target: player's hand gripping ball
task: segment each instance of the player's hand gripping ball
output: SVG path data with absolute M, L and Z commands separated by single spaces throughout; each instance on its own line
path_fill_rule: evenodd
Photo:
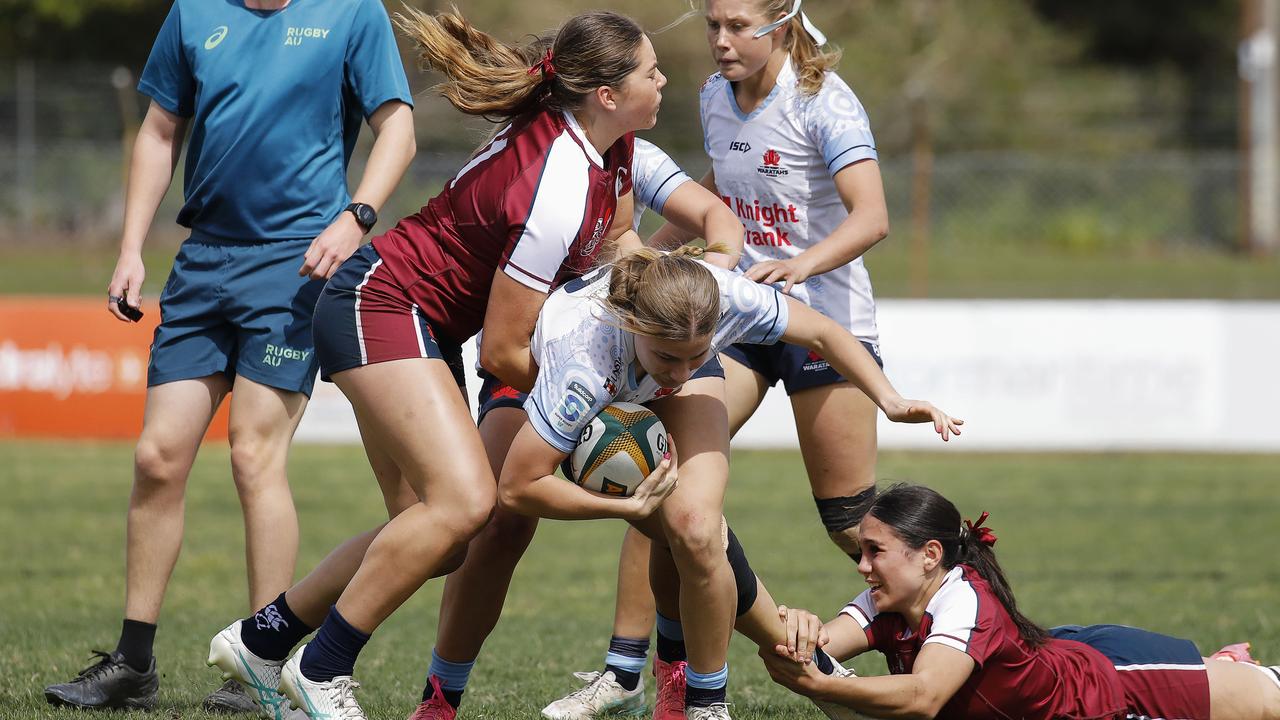
M 666 429 L 655 414 L 643 406 L 625 402 L 617 402 L 608 406 L 583 429 L 576 447 L 561 467 L 567 478 L 586 489 L 609 495 L 629 497 L 647 476 L 655 470 L 668 449 Z

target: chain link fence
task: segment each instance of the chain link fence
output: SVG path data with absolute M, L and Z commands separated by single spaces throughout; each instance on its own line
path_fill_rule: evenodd
M 948 153 L 933 158 L 928 201 L 929 241 L 937 246 L 978 247 L 1000 245 L 1079 252 L 1139 251 L 1191 246 L 1232 250 L 1240 233 L 1240 163 L 1234 149 L 1095 154 L 1069 151 Z M 122 222 L 127 128 L 136 127 L 147 102 L 134 91 L 133 77 L 112 77 L 114 68 L 96 66 L 0 67 L 0 243 L 49 242 L 115 243 Z M 417 110 L 419 154 L 382 216 L 393 219 L 415 211 L 466 161 L 467 151 L 483 139 L 484 127 L 464 121 L 446 105 L 423 97 Z M 909 155 L 881 148 L 882 171 L 895 235 L 904 238 L 913 226 L 913 171 Z M 155 236 L 177 242 L 183 230 L 171 224 L 181 203 L 181 166 L 153 225 Z M 698 136 L 696 112 L 681 112 L 672 98 L 654 140 Z M 706 170 L 706 157 L 676 153 L 677 159 L 695 178 Z M 370 141 L 367 131 L 353 157 L 352 178 L 357 178 Z

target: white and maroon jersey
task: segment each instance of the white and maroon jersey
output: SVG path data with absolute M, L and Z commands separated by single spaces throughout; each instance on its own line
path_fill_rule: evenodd
M 899 613 L 879 613 L 868 589 L 840 611 L 857 621 L 865 632 L 871 648 L 884 653 L 892 674 L 908 674 L 924 644 L 941 644 L 970 655 L 976 666 L 971 676 L 939 713 L 938 718 L 1009 719 L 1096 718 L 1124 717 L 1127 706 L 1125 692 L 1113 664 L 1100 652 L 1084 643 L 1053 638 L 1040 647 L 1030 647 L 1024 642 L 1006 609 L 974 569 L 959 564 L 947 573 L 941 586 L 927 606 L 918 631 L 913 632 Z
M 692 180 L 666 153 L 654 144 L 637 137 L 635 138 L 632 168 L 632 177 L 634 206 L 633 229 L 638 232 L 646 207 L 662 215 L 664 205 L 672 193 L 685 182 Z
M 584 427 L 611 402 L 622 401 L 642 404 L 678 391 L 662 387 L 647 374 L 638 379 L 633 335 L 619 327 L 600 301 L 608 294 L 610 269 L 606 267 L 563 286 L 548 298 L 541 311 L 530 347 L 540 369 L 524 408 L 535 430 L 551 445 L 566 453 L 572 452 Z M 785 299 L 776 289 L 747 280 L 743 275 L 704 264 L 715 277 L 720 289 L 719 319 L 707 358 L 715 358 L 722 349 L 736 343 L 771 344 L 778 341 L 790 321 Z
M 372 242 L 388 270 L 428 320 L 434 331 L 455 342 L 462 342 L 480 331 L 494 274 L 500 269 L 522 285 L 544 292 L 593 268 L 613 219 L 619 197 L 631 191 L 632 134 L 625 135 L 600 156 L 570 112 L 543 111 L 518 119 L 501 131 L 469 161 L 434 199 Z
M 789 258 L 827 238 L 848 215 L 832 179 L 839 170 L 858 161 L 878 159 L 867 116 L 857 97 L 837 75 L 828 71 L 822 88 L 814 95 L 801 94 L 789 57 L 777 77 L 776 86 L 760 107 L 746 115 L 738 107 L 731 83 L 718 73 L 706 80 L 699 94 L 705 147 L 712 163 L 718 193 L 745 226 L 744 249 L 739 267 L 744 270 L 759 262 Z M 791 294 L 841 324 L 864 342 L 878 341 L 871 283 L 861 257 L 848 264 L 808 279 L 803 285 L 792 289 Z

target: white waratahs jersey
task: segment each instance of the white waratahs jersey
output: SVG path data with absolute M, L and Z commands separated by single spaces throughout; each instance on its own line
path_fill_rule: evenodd
M 665 152 L 655 145 L 637 137 L 635 139 L 632 163 L 632 176 L 634 207 L 633 229 L 638 231 L 646 208 L 662 214 L 665 202 L 678 187 L 691 179 Z
M 861 160 L 878 159 L 866 112 L 853 92 L 836 74 L 828 72 L 821 90 L 811 97 L 801 94 L 789 57 L 778 76 L 775 88 L 759 108 L 748 115 L 740 111 L 730 83 L 718 73 L 711 76 L 699 91 L 705 146 L 712 163 L 718 193 L 746 227 L 740 270 L 760 262 L 790 258 L 825 239 L 848 215 L 832 179 L 838 170 Z M 878 340 L 871 283 L 861 257 L 846 265 L 808 279 L 802 287 L 793 288 L 791 294 L 841 324 L 861 340 L 874 343 Z
M 611 402 L 622 401 L 642 404 L 673 393 L 678 389 L 663 388 L 648 374 L 638 379 L 633 334 L 621 329 L 599 301 L 608 294 L 610 268 L 606 266 L 581 278 L 570 281 L 550 295 L 541 310 L 530 348 L 540 368 L 535 384 L 523 406 L 532 425 L 543 439 L 566 454 L 573 450 L 584 427 Z M 773 288 L 750 281 L 740 274 L 704 264 L 715 277 L 720 289 L 719 319 L 708 358 L 714 358 L 722 350 L 735 343 L 772 344 L 778 341 L 790 322 L 785 298 Z

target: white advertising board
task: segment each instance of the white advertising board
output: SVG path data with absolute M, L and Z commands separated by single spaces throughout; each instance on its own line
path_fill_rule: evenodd
M 967 421 L 962 436 L 949 444 L 957 450 L 1136 450 L 1280 452 L 1280 303 L 1197 301 L 1026 301 L 889 300 L 878 303 L 882 353 L 889 378 L 905 396 L 926 399 Z M 297 433 L 303 442 L 358 442 L 358 435 L 349 405 L 332 385 L 318 382 L 316 393 Z M 760 410 L 734 440 L 738 447 L 793 448 L 797 442 L 787 397 L 780 387 L 769 392 Z M 943 449 L 941 441 L 926 427 L 893 424 L 881 417 L 879 434 L 881 448 Z M 479 384 L 473 374 L 468 383 L 472 404 Z M 467 348 L 467 367 L 474 367 L 474 350 Z

